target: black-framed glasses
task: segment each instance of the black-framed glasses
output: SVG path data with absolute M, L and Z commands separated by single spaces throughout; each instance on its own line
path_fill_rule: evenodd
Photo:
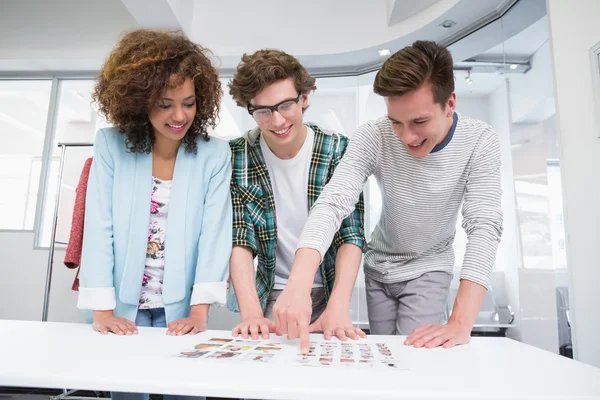
M 254 107 L 250 105 L 248 107 L 248 112 L 255 120 L 260 121 L 265 121 L 270 119 L 275 111 L 276 111 L 283 116 L 289 116 L 296 110 L 294 110 L 299 101 L 302 96 L 300 92 L 296 98 L 287 99 L 280 102 L 275 105 L 271 106 L 266 106 Z

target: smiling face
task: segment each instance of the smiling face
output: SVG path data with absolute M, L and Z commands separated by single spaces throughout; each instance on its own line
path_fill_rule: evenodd
M 279 149 L 293 148 L 297 147 L 300 148 L 306 135 L 306 130 L 302 123 L 303 117 L 303 111 L 308 105 L 308 99 L 306 95 L 301 95 L 297 103 L 295 101 L 299 95 L 292 79 L 286 79 L 275 82 L 266 87 L 255 96 L 251 102 L 251 108 L 255 109 L 264 106 L 272 106 L 280 104 L 277 112 L 270 112 L 270 117 L 264 118 L 254 117 L 265 138 L 271 149 L 275 152 Z
M 431 84 L 425 83 L 418 88 L 403 95 L 385 97 L 388 117 L 396 135 L 406 147 L 412 156 L 416 158 L 422 158 L 426 156 L 439 144 L 446 138 L 452 125 L 454 110 L 456 106 L 456 96 L 453 92 L 447 101 L 442 105 L 434 101 Z
M 152 107 L 149 113 L 149 119 L 154 131 L 154 134 L 157 141 L 163 141 L 163 140 L 180 142 L 184 137 L 193 122 L 196 115 L 196 106 L 195 87 L 193 81 L 187 78 L 181 86 L 171 89 L 167 88 Z

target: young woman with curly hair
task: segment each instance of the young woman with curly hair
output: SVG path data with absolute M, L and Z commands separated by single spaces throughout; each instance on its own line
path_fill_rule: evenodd
M 111 53 L 101 71 L 93 96 L 101 112 L 114 127 L 97 132 L 87 192 L 81 277 L 78 308 L 93 310 L 93 328 L 104 334 L 130 335 L 138 333 L 136 326 L 166 327 L 169 335 L 195 334 L 206 329 L 209 308 L 212 303 L 224 304 L 231 246 L 230 151 L 227 142 L 207 136 L 207 129 L 215 125 L 222 93 L 216 69 L 212 66 L 207 50 L 193 43 L 181 33 L 145 30 L 126 33 Z

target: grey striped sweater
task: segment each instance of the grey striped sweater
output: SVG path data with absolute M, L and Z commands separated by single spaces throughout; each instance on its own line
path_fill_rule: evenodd
M 367 248 L 364 260 L 365 274 L 380 282 L 399 282 L 415 278 L 429 271 L 443 271 L 452 272 L 454 264 L 453 244 L 458 213 L 462 203 L 463 223 L 468 239 L 460 278 L 475 282 L 489 288 L 490 277 L 502 231 L 500 167 L 500 150 L 497 136 L 488 125 L 478 120 L 455 114 L 455 123 L 448 139 L 423 159 L 414 158 L 395 135 L 389 119 L 385 117 L 363 124 L 352 136 L 348 149 L 329 184 L 325 188 L 312 209 L 301 236 L 298 248 L 310 248 L 318 250 L 323 258 L 343 219 L 352 212 L 368 177 L 373 174 L 382 192 L 382 212 Z

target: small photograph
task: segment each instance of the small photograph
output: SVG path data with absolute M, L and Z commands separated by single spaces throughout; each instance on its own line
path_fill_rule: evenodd
M 237 339 L 232 342 L 230 342 L 231 344 L 242 345 L 257 345 L 261 343 L 261 341 L 260 340 L 242 339 L 244 338 L 240 339 Z
M 244 358 L 243 359 L 247 361 L 250 361 L 258 363 L 268 363 L 276 355 L 274 354 L 246 354 Z
M 358 361 L 359 363 L 360 364 L 372 365 L 373 363 L 373 361 L 368 359 L 361 359 Z
M 297 363 L 298 362 L 305 363 L 315 363 L 317 360 L 316 356 L 312 355 L 298 355 L 296 358 Z
M 334 353 L 333 351 L 323 351 L 321 354 L 322 357 L 333 357 Z
M 326 348 L 337 348 L 338 346 L 338 344 L 337 343 L 333 343 L 325 342 L 326 343 L 321 343 L 321 347 Z
M 208 341 L 208 342 L 215 343 L 222 343 L 222 344 L 231 342 L 234 339 L 222 338 L 213 338 Z
M 354 360 L 354 358 L 353 354 L 341 354 L 340 359 L 348 360 L 350 359 Z
M 362 355 L 361 353 L 361 358 L 367 360 L 372 360 L 373 358 L 373 356 L 371 355 Z
M 391 350 L 388 348 L 386 344 L 382 343 L 377 343 L 377 347 L 379 352 L 384 356 L 392 356 Z
M 341 360 L 340 358 L 340 363 L 343 364 L 354 364 L 355 362 L 355 360 L 353 359 L 346 359 L 342 358 Z
M 315 356 L 317 354 L 315 350 L 316 349 L 310 348 L 308 353 L 305 355 L 311 356 Z M 298 351 L 297 356 L 303 356 L 304 354 L 303 355 L 300 351 L 299 353 Z
M 330 366 L 333 362 L 332 358 L 328 358 L 323 357 L 319 358 L 319 363 L 324 366 Z
M 222 344 L 208 343 L 201 343 L 196 345 L 193 347 L 197 350 L 214 350 L 219 348 L 223 345 Z
M 208 351 L 182 351 L 178 356 L 178 357 L 183 358 L 199 358 L 205 356 L 205 355 L 211 353 Z
M 312 347 L 310 349 L 309 347 L 309 352 L 306 354 L 310 356 L 315 356 L 316 354 L 316 349 Z M 297 353 L 297 356 L 302 356 L 303 354 L 301 353 Z
M 260 346 L 262 347 L 257 347 L 253 350 L 256 351 L 257 351 L 266 353 L 277 352 L 281 350 L 281 347 L 268 347 Z
M 264 343 L 260 346 L 269 347 L 278 347 L 282 344 L 281 343 L 275 342 L 268 342 Z M 311 347 L 313 347 L 312 342 L 311 343 Z M 260 343 L 261 342 L 257 342 L 256 344 Z
M 212 354 L 205 358 L 210 359 L 232 359 L 238 357 L 242 353 L 227 352 L 223 351 L 219 351 L 219 352 L 212 353 Z
M 234 352 L 240 352 L 249 351 L 254 346 L 249 345 L 245 346 L 241 346 L 236 344 L 231 344 L 233 345 L 228 345 L 224 346 L 223 350 Z

